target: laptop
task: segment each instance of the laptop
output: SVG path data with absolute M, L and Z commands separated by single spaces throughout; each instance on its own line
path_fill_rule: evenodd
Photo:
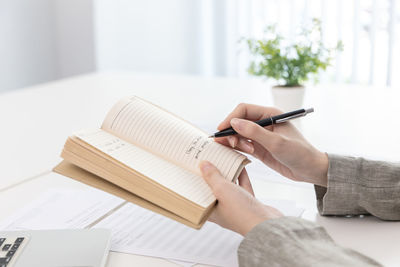
M 105 267 L 110 246 L 111 235 L 110 230 L 104 229 L 70 229 L 68 230 L 52 230 L 18 231 L 0 231 L 0 267 L 96 267 Z

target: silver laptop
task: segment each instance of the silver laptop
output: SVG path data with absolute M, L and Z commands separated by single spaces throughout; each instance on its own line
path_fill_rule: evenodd
M 96 267 L 105 267 L 110 246 L 111 234 L 109 230 L 103 229 L 72 229 L 70 230 L 49 230 L 27 231 L 0 231 L 0 267 Z

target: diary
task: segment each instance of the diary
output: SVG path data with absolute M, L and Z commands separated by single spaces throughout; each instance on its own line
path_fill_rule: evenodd
M 87 129 L 79 131 L 68 137 L 61 154 L 64 161 L 55 167 L 55 171 L 128 200 L 169 217 L 194 228 L 200 228 L 206 220 L 212 209 L 216 205 L 216 200 L 211 190 L 202 177 L 199 168 L 199 163 L 203 160 L 207 160 L 214 164 L 220 171 L 224 178 L 234 182 L 249 161 L 245 156 L 208 138 L 208 134 L 197 128 L 188 122 L 153 104 L 135 96 L 122 99 L 109 111 L 100 129 Z

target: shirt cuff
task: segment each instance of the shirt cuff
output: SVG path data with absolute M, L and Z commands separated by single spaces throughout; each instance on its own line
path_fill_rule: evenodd
M 327 187 L 328 188 L 316 185 L 314 186 L 317 200 L 317 206 L 318 210 L 321 215 L 356 215 L 369 214 L 359 203 L 360 199 L 360 186 L 358 182 L 359 178 L 359 161 L 357 158 L 340 156 L 332 154 L 328 154 L 329 162 Z

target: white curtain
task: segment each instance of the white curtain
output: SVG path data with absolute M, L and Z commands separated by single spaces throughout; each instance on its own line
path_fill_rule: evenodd
M 322 80 L 328 82 L 347 82 L 367 84 L 386 85 L 400 84 L 399 78 L 392 74 L 395 70 L 400 68 L 400 8 L 396 0 L 353 0 L 349 1 L 341 0 L 332 1 L 324 0 L 203 0 L 202 4 L 202 25 L 201 38 L 205 44 L 203 68 L 203 73 L 208 74 L 234 76 L 245 76 L 249 58 L 244 45 L 239 45 L 238 40 L 243 37 L 261 38 L 266 25 L 277 24 L 278 28 L 290 41 L 299 28 L 313 18 L 319 18 L 322 22 L 324 41 L 327 46 L 334 46 L 338 40 L 342 40 L 344 44 L 344 52 L 337 54 L 331 68 L 322 76 Z

